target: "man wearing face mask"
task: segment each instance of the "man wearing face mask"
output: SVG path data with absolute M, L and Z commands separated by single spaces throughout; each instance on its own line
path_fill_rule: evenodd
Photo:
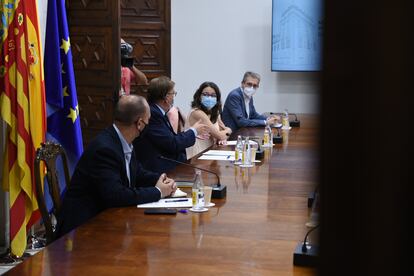
M 222 118 L 225 125 L 229 127 L 234 131 L 243 127 L 249 127 L 264 126 L 267 124 L 274 124 L 281 119 L 277 116 L 272 116 L 266 117 L 256 112 L 253 101 L 253 96 L 259 87 L 260 79 L 260 75 L 253 72 L 246 72 L 241 83 L 241 86 L 230 92 L 225 102 L 222 114 Z
M 61 209 L 57 217 L 58 221 L 56 233 L 58 237 L 80 225 L 107 208 L 128 206 L 157 201 L 161 198 L 171 195 L 176 191 L 175 181 L 167 177 L 165 173 L 156 173 L 145 170 L 135 159 L 136 148 L 132 146 L 132 142 L 136 137 L 141 135 L 149 120 L 150 116 L 149 106 L 144 97 L 133 95 L 125 95 L 120 98 L 115 107 L 113 125 L 102 131 L 95 139 L 91 141 L 79 160 L 67 190 L 64 195 Z
M 146 168 L 158 172 L 162 172 L 171 170 L 177 165 L 169 160 L 160 159 L 161 156 L 183 162 L 187 160 L 186 155 L 186 148 L 191 146 L 195 143 L 197 135 L 206 135 L 208 132 L 208 127 L 200 121 L 195 122 L 189 129 L 178 133 L 175 132 L 168 118 L 167 114 L 173 105 L 175 96 L 178 94 L 174 89 L 175 83 L 165 76 L 161 76 L 150 81 L 147 92 L 148 94 L 148 101 L 150 105 L 151 115 L 145 134 L 134 140 L 134 146 L 140 149 L 136 156 L 138 161 Z

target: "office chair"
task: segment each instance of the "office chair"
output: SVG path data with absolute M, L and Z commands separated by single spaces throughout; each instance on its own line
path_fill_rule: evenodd
M 51 243 L 55 237 L 55 233 L 56 215 L 60 209 L 61 205 L 61 193 L 59 184 L 59 180 L 56 163 L 57 159 L 60 155 L 62 160 L 66 187 L 70 184 L 70 178 L 66 154 L 62 146 L 56 142 L 47 141 L 46 143 L 42 143 L 40 147 L 36 150 L 35 165 L 35 176 L 36 196 L 45 229 L 46 240 L 46 244 Z M 40 165 L 43 160 L 46 167 L 46 173 L 45 175 L 49 189 L 49 191 L 53 204 L 51 212 L 49 213 L 46 206 L 44 191 L 42 186 L 41 171 L 44 168 Z

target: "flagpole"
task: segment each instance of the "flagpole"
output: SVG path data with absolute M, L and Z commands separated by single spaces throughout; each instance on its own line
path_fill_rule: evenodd
M 0 204 L 0 233 L 2 233 L 0 236 L 0 254 L 1 256 L 9 252 L 10 248 L 10 232 L 9 209 L 9 193 L 0 188 L 0 202 L 3 202 L 3 204 Z M 1 151 L 0 160 L 0 168 L 3 168 L 4 157 L 5 147 L 5 123 L 0 119 L 0 147 Z M 4 170 L 0 169 L 0 183 L 2 183 L 3 171 Z

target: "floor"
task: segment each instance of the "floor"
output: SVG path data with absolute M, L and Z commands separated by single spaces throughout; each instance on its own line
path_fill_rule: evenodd
M 10 263 L 8 262 L 13 260 L 12 259 L 8 257 L 2 257 L 4 258 L 0 258 L 0 275 L 2 275 L 14 267 L 22 262 L 22 260 L 18 260 L 17 262 Z M 25 256 L 27 256 L 23 258 L 26 258 L 34 255 L 43 249 L 44 248 L 39 248 L 41 249 L 27 249 L 25 252 Z

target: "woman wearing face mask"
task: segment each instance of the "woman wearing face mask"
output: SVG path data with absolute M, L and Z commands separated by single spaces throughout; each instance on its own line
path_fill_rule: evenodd
M 223 144 L 231 134 L 231 129 L 225 126 L 221 119 L 220 114 L 222 105 L 221 102 L 221 94 L 217 85 L 212 82 L 203 82 L 194 94 L 192 104 L 191 103 L 192 109 L 189 114 L 187 121 L 189 125 L 193 124 L 198 121 L 200 121 L 209 127 L 209 136 L 202 136 L 198 135 L 196 142 L 193 146 L 186 149 L 187 157 L 188 159 L 203 151 L 216 143 Z

